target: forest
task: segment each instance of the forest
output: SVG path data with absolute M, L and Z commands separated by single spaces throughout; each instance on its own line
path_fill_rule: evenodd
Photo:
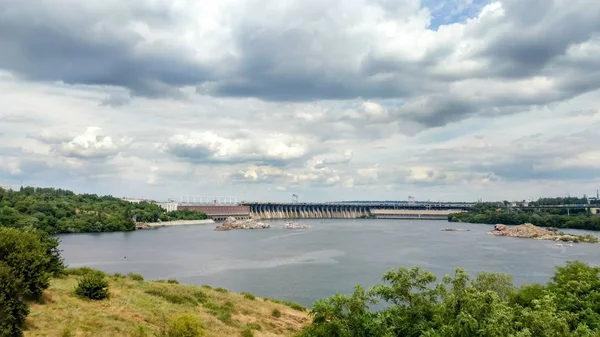
M 135 229 L 135 222 L 151 222 L 177 220 L 192 220 L 207 219 L 207 215 L 201 212 L 181 211 L 166 212 L 156 204 L 150 202 L 132 203 L 110 196 L 99 196 L 95 194 L 77 194 L 69 190 L 50 188 L 23 187 L 17 191 L 0 189 L 0 227 L 34 228 L 50 234 L 90 232 L 130 231 Z
M 535 207 L 521 208 L 499 208 L 497 204 L 493 203 L 485 203 L 476 205 L 471 211 L 463 212 L 449 215 L 448 220 L 452 222 L 517 225 L 528 223 L 543 227 L 567 228 L 591 230 L 600 230 L 600 215 L 592 214 L 586 209 L 536 209 Z

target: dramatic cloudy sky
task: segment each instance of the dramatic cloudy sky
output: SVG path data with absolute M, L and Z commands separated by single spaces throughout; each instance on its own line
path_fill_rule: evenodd
M 0 186 L 34 185 L 63 187 L 83 192 L 161 199 L 183 195 L 212 195 L 237 196 L 241 200 L 290 200 L 294 192 L 304 201 L 364 199 L 405 199 L 410 195 L 423 200 L 527 199 L 542 196 L 595 194 L 600 184 L 600 1 L 594 0 L 261 0 L 88 0 L 0 0 Z

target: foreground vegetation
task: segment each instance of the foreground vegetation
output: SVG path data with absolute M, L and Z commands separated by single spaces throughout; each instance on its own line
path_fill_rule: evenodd
M 66 233 L 93 232 L 128 231 L 135 229 L 135 222 L 151 222 L 177 220 L 194 220 L 207 219 L 206 214 L 200 212 L 182 211 L 175 211 L 167 213 L 156 204 L 146 202 L 132 203 L 110 196 L 98 196 L 94 194 L 76 194 L 71 191 L 59 189 L 25 187 L 17 191 L 0 189 L 0 226 L 21 228 L 32 227 L 51 234 Z
M 488 203 L 486 204 L 479 204 L 469 211 L 449 215 L 448 220 L 454 222 L 517 225 L 528 223 L 542 227 L 569 228 L 575 229 L 594 230 L 600 230 L 600 215 L 590 214 L 586 209 L 574 210 L 570 210 L 567 215 L 567 210 L 562 209 L 538 210 L 534 208 L 526 209 L 511 209 L 499 208 L 495 203 Z
M 52 280 L 49 288 L 45 291 L 41 302 L 32 304 L 30 314 L 25 323 L 24 336 L 137 336 L 180 336 L 173 331 L 177 321 L 196 322 L 195 326 L 199 336 L 290 336 L 299 332 L 309 322 L 305 309 L 295 310 L 288 306 L 248 294 L 236 294 L 220 288 L 180 285 L 175 280 L 165 281 L 142 281 L 139 275 L 105 275 L 110 295 L 106 300 L 94 301 L 79 296 L 75 293 L 79 283 L 87 274 L 93 274 L 98 272 L 86 268 L 67 270 L 68 276 Z M 279 312 L 279 317 L 273 316 L 274 311 Z
M 419 268 L 391 270 L 383 276 L 384 283 L 367 290 L 358 285 L 351 296 L 338 295 L 315 302 L 311 314 L 313 322 L 300 336 L 305 337 L 326 337 L 330 336 L 347 337 L 379 336 L 383 337 L 402 336 L 453 337 L 472 336 L 499 337 L 554 336 L 558 337 L 581 336 L 600 336 L 600 268 L 593 268 L 578 262 L 569 262 L 565 267 L 558 267 L 555 274 L 547 285 L 525 285 L 518 288 L 513 285 L 509 275 L 490 273 L 481 273 L 473 280 L 462 270 L 457 268 L 454 276 L 447 276 L 438 284 L 433 274 Z M 384 304 L 385 309 L 373 310 L 371 304 Z

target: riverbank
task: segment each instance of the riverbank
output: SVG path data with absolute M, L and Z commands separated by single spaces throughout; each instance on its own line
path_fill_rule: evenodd
M 144 223 L 136 223 L 136 229 L 150 229 L 163 227 L 174 226 L 196 225 L 213 224 L 216 222 L 211 219 L 206 219 L 204 220 L 180 220 L 160 222 Z
M 221 288 L 216 288 L 182 285 L 173 283 L 153 281 L 137 281 L 135 275 L 127 277 L 118 275 L 107 275 L 109 282 L 110 299 L 100 301 L 92 301 L 81 299 L 73 295 L 78 280 L 78 276 L 69 276 L 63 279 L 53 279 L 50 286 L 44 293 L 42 303 L 30 305 L 31 312 L 26 321 L 25 337 L 42 336 L 141 336 L 155 336 L 162 328 L 166 319 L 191 312 L 200 319 L 204 327 L 205 336 L 239 336 L 243 330 L 252 331 L 254 336 L 293 336 L 309 323 L 308 312 L 299 307 L 295 308 L 250 294 L 236 294 Z

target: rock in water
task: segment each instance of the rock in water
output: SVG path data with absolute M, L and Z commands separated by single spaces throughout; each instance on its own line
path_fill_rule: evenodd
M 302 229 L 309 228 L 309 226 L 307 225 L 303 225 L 299 224 L 296 222 L 292 221 L 285 224 L 284 228 L 287 229 Z
M 263 229 L 270 228 L 270 225 L 253 219 L 243 220 L 239 220 L 233 217 L 228 217 L 223 223 L 223 224 L 215 228 L 216 231 L 226 231 L 236 229 Z
M 529 223 L 515 226 L 511 226 L 500 224 L 496 224 L 493 230 L 489 231 L 488 233 L 493 235 L 535 239 L 574 242 L 579 242 L 598 243 L 598 237 L 591 235 L 585 235 L 583 236 L 568 234 L 546 228 L 542 228 Z

